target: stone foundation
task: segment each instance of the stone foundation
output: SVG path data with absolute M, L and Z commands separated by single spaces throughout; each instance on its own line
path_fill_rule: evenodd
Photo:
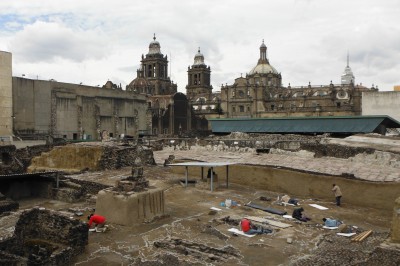
M 146 190 L 148 191 L 122 193 L 108 189 L 100 191 L 97 196 L 96 207 L 96 213 L 106 217 L 107 221 L 118 224 L 130 226 L 138 223 L 147 222 L 153 220 L 155 217 L 164 215 L 164 191 L 161 189 L 151 188 Z

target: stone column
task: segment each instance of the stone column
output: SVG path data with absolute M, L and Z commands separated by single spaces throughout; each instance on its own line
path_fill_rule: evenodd
M 391 239 L 393 242 L 397 242 L 400 243 L 400 197 L 395 200 L 393 215 L 391 231 Z

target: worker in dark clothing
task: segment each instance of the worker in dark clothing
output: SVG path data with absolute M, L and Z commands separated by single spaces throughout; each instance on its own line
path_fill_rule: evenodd
M 303 207 L 294 209 L 293 214 L 292 212 L 292 217 L 296 219 L 301 221 L 306 222 L 312 219 L 308 217 L 302 213 L 305 210 L 302 208 Z

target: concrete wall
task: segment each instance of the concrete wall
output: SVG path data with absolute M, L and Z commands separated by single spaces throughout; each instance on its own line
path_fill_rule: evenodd
M 16 77 L 12 77 L 12 90 L 15 96 L 13 98 L 15 121 L 14 128 L 20 132 L 27 132 L 31 131 L 58 134 L 70 139 L 76 138 L 79 139 L 90 136 L 91 139 L 99 139 L 100 133 L 104 130 L 113 134 L 114 138 L 121 134 L 136 135 L 139 130 L 147 130 L 147 123 L 146 119 L 147 103 L 144 95 L 140 95 L 118 89 L 109 89 L 52 81 L 34 80 Z
M 7 136 L 12 135 L 13 122 L 12 103 L 12 54 L 4 51 L 0 51 L 0 136 Z
M 233 165 L 229 167 L 229 182 L 252 187 L 258 189 L 263 189 L 288 194 L 295 197 L 308 198 L 317 198 L 321 200 L 334 202 L 334 196 L 331 190 L 333 183 L 339 185 L 343 194 L 342 202 L 358 206 L 369 207 L 391 211 L 393 208 L 393 203 L 400 193 L 400 183 L 388 182 L 371 182 L 351 179 L 335 176 L 320 175 L 260 166 Z M 219 177 L 220 186 L 223 188 L 226 181 L 226 172 L 225 167 L 216 167 L 215 170 Z M 189 167 L 189 176 L 197 178 L 201 178 L 201 167 Z M 184 167 L 171 167 L 174 172 L 184 175 Z M 203 170 L 206 174 L 207 169 Z
M 383 92 L 363 92 L 362 99 L 362 115 L 386 115 L 390 116 L 400 122 L 400 91 L 385 91 Z

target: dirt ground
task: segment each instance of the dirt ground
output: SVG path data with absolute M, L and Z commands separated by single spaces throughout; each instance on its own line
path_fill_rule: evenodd
M 85 252 L 76 258 L 75 265 L 291 265 L 296 258 L 302 257 L 315 251 L 325 236 L 335 235 L 337 231 L 322 229 L 322 217 L 338 218 L 350 225 L 355 225 L 360 229 L 372 229 L 376 235 L 386 236 L 389 231 L 391 216 L 386 212 L 374 209 L 362 208 L 345 204 L 341 207 L 336 207 L 333 202 L 326 202 L 315 199 L 300 199 L 300 203 L 308 216 L 312 218 L 311 222 L 303 223 L 285 219 L 280 216 L 243 206 L 249 202 L 282 210 L 292 214 L 293 206 L 281 206 L 274 204 L 279 193 L 253 189 L 232 184 L 226 189 L 222 183 L 216 191 L 211 193 L 206 183 L 199 180 L 196 186 L 184 187 L 178 181 L 184 177 L 173 174 L 168 167 L 156 166 L 145 167 L 144 176 L 150 181 L 150 185 L 165 189 L 165 216 L 150 223 L 125 226 L 110 224 L 110 230 L 104 233 L 89 232 L 89 243 Z M 293 225 L 285 229 L 269 226 L 264 226 L 273 230 L 272 234 L 257 235 L 251 238 L 234 235 L 227 230 L 233 227 L 239 228 L 233 223 L 225 223 L 222 219 L 228 216 L 231 218 L 226 221 L 238 220 L 245 216 L 257 216 Z M 75 218 L 85 220 L 89 212 L 95 205 L 95 200 L 91 198 L 85 202 L 70 204 L 56 201 L 30 200 L 20 202 L 20 209 L 36 206 L 65 211 L 83 211 L 85 215 Z M 117 170 L 80 174 L 73 177 L 112 185 L 122 176 L 129 176 L 131 168 Z M 228 208 L 219 206 L 228 198 L 237 202 L 239 206 Z M 309 206 L 312 202 L 330 208 L 323 211 Z M 221 208 L 219 212 L 210 212 L 211 207 Z M 266 201 L 259 200 L 261 196 L 272 200 Z

